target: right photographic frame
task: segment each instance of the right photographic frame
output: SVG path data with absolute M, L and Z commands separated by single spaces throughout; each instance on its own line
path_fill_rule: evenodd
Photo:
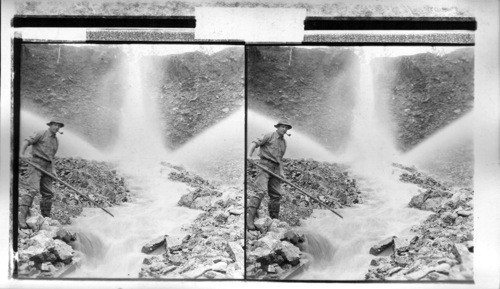
M 474 172 L 473 113 L 474 105 L 474 46 L 426 45 L 344 45 L 326 46 L 246 45 L 247 78 L 246 247 L 246 278 L 253 280 L 352 281 L 473 282 L 474 229 L 473 224 Z

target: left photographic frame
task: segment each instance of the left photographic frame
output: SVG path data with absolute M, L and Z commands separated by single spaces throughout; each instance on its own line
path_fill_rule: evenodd
M 244 240 L 244 89 L 245 53 L 243 45 L 181 43 L 169 44 L 132 44 L 112 43 L 100 44 L 27 42 L 17 39 L 15 43 L 14 66 L 13 187 L 12 191 L 13 245 L 17 257 L 14 261 L 14 277 L 20 279 L 190 279 L 244 279 Z

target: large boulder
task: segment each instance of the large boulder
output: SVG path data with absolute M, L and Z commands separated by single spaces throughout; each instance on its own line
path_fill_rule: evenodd
M 55 240 L 54 243 L 54 250 L 55 254 L 58 258 L 59 259 L 66 264 L 68 264 L 72 260 L 74 253 L 73 249 L 69 245 L 64 242 L 60 240 Z
M 141 252 L 147 254 L 148 254 L 154 251 L 165 244 L 165 235 L 161 235 L 163 236 L 159 236 L 152 240 L 151 240 L 142 247 Z
M 281 248 L 275 251 L 280 255 L 288 262 L 293 266 L 295 266 L 299 264 L 300 263 L 300 259 L 301 253 L 298 247 L 295 246 L 289 242 L 285 241 L 281 241 Z
M 273 221 L 270 217 L 266 216 L 262 218 L 260 218 L 255 220 L 254 223 L 257 229 L 263 234 L 265 234 L 269 229 Z
M 392 246 L 395 236 L 392 236 L 381 241 L 375 245 L 371 247 L 369 253 L 373 255 L 377 255 L 384 251 L 388 248 Z
M 240 264 L 244 264 L 244 252 L 242 247 L 239 243 L 235 242 L 228 242 L 227 245 L 227 250 L 230 256 L 235 262 Z

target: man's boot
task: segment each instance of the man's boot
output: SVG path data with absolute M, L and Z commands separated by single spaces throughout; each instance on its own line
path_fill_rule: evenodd
M 40 202 L 41 215 L 44 217 L 51 217 L 51 213 L 52 201 L 50 200 L 43 200 L 43 198 Z
M 278 219 L 279 218 L 280 206 L 280 201 L 278 200 L 269 200 L 268 209 L 270 218 L 274 219 Z
M 26 220 L 29 212 L 29 208 L 30 208 L 33 202 L 33 198 L 29 195 L 24 195 L 20 198 L 18 210 L 18 224 L 20 229 L 27 229 L 28 227 Z
M 246 222 L 247 230 L 256 230 L 256 228 L 254 222 L 257 212 L 261 202 L 261 199 L 260 199 L 256 197 L 252 197 L 248 202 L 247 209 Z

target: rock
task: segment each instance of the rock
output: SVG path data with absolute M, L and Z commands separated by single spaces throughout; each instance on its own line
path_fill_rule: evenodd
M 165 267 L 161 270 L 161 274 L 165 274 L 164 275 L 169 273 L 173 271 L 178 267 L 174 265 L 172 265 L 170 266 Z
M 167 235 L 164 240 L 165 240 L 165 248 L 167 252 L 170 251 L 170 252 L 177 251 L 182 249 L 182 245 L 184 237 L 173 236 Z
M 281 264 L 285 262 L 285 261 L 284 257 L 275 252 L 271 252 L 270 254 L 264 255 L 261 256 L 256 259 L 256 262 L 259 263 L 262 268 L 264 268 L 270 264 L 277 263 L 277 264 Z
M 33 233 L 33 230 L 32 230 L 28 228 L 29 229 L 20 229 L 19 231 L 19 235 L 18 235 L 21 240 L 29 238 Z
M 244 264 L 244 253 L 243 249 L 241 245 L 235 242 L 228 242 L 227 245 L 227 251 L 232 259 L 236 262 L 242 264 Z
M 183 273 L 182 276 L 187 279 L 195 279 L 201 276 L 206 272 L 210 270 L 211 269 L 204 266 L 202 266 L 193 270 Z
M 277 254 L 281 255 L 285 260 L 294 266 L 298 265 L 300 262 L 300 257 L 301 253 L 298 247 L 297 247 L 290 243 L 286 241 L 282 241 L 281 244 L 281 249 L 277 250 Z
M 57 257 L 54 253 L 47 251 L 45 251 L 38 254 L 34 255 L 29 258 L 30 261 L 34 262 L 34 264 L 41 264 L 47 262 L 52 263 L 50 262 L 54 262 L 58 259 Z
M 451 266 L 450 265 L 446 263 L 442 263 L 437 266 L 433 267 L 432 270 L 433 271 L 445 274 L 449 274 Z
M 456 218 L 458 217 L 457 214 L 452 213 L 448 212 L 445 212 L 441 217 L 442 221 L 446 224 L 450 225 L 454 223 Z
M 404 256 L 395 256 L 394 259 L 394 261 L 397 265 L 402 266 L 406 266 L 410 263 L 410 259 L 408 257 Z
M 179 266 L 184 262 L 184 259 L 182 255 L 180 254 L 170 254 L 172 255 L 168 256 L 168 260 L 173 264 Z
M 244 273 L 243 266 L 240 267 L 237 263 L 233 263 L 228 265 L 226 275 L 227 279 L 243 279 Z
M 415 238 L 418 239 L 418 236 L 408 236 L 406 237 L 401 237 L 403 238 L 395 237 L 393 239 L 393 249 L 396 254 L 401 254 L 402 252 L 406 252 L 410 249 L 410 245 Z
M 425 196 L 424 193 L 422 193 L 420 194 L 415 196 L 410 200 L 409 207 L 418 208 L 420 209 L 422 206 L 425 200 Z
M 422 247 L 421 247 L 418 252 L 419 252 L 420 255 L 425 255 L 431 252 L 431 249 L 428 247 L 424 247 L 426 246 Z
M 213 265 L 212 265 L 210 269 L 214 271 L 217 271 L 225 273 L 227 268 L 227 263 L 223 262 L 219 262 L 217 263 Z
M 468 263 L 472 264 L 473 260 L 473 257 L 466 246 L 467 245 L 461 244 L 457 244 L 457 243 L 453 245 L 452 252 L 456 257 L 459 262 L 463 264 L 465 263 L 470 264 Z
M 406 275 L 406 279 L 414 281 L 415 280 L 419 280 L 423 278 L 429 273 L 433 270 L 432 269 L 425 266 L 423 268 L 419 270 L 412 273 Z
M 445 198 L 428 198 L 424 203 L 421 208 L 423 210 L 427 210 L 437 212 L 441 206 L 443 202 L 444 199 L 445 201 Z
M 205 196 L 203 197 L 199 197 L 194 200 L 191 206 L 191 208 L 195 209 L 206 210 L 210 209 L 212 206 L 212 197 L 210 196 Z
M 42 263 L 40 267 L 40 270 L 43 272 L 49 272 L 50 270 L 49 265 L 51 265 L 51 263 L 49 262 L 45 262 L 47 263 Z
M 299 234 L 292 230 L 290 230 L 285 233 L 283 238 L 280 240 L 285 241 L 287 241 L 293 244 L 294 245 L 299 245 L 297 244 L 302 243 L 305 241 L 304 236 Z
M 249 261 L 255 260 L 259 260 L 261 258 L 266 258 L 267 256 L 272 254 L 273 252 L 272 250 L 263 248 L 261 247 L 256 248 L 256 249 L 249 252 L 247 252 L 247 257 Z M 270 263 L 271 263 L 271 261 L 267 262 Z
M 264 234 L 267 232 L 273 221 L 272 220 L 270 217 L 266 216 L 267 217 L 260 218 L 255 220 L 254 224 L 259 231 L 263 234 Z
M 387 272 L 387 275 L 390 276 L 396 273 L 401 271 L 404 268 L 400 267 L 396 267 L 392 269 Z
M 28 218 L 27 218 L 26 222 L 29 227 L 34 231 L 37 231 L 43 223 L 44 222 L 44 218 L 40 215 L 35 215 Z
M 204 276 L 209 279 L 226 279 L 226 275 L 215 271 L 208 271 L 204 273 Z
M 244 213 L 244 209 L 242 208 L 232 208 L 234 209 L 230 209 L 229 212 L 231 215 L 235 215 L 238 216 Z
M 385 239 L 381 241 L 377 244 L 371 247 L 369 253 L 373 255 L 377 255 L 379 254 L 388 248 L 392 245 L 393 245 L 393 241 L 395 237 L 394 236 Z
M 375 267 L 380 265 L 380 263 L 378 259 L 372 259 L 370 263 L 371 266 L 375 266 Z
M 472 210 L 464 211 L 466 210 L 462 210 L 455 212 L 459 215 L 457 216 L 468 217 L 473 214 L 473 211 Z
M 473 253 L 474 251 L 474 242 L 472 241 L 467 241 L 464 243 L 467 248 L 469 251 L 469 252 Z
M 279 249 L 281 242 L 279 239 L 275 239 L 271 237 L 268 235 L 267 235 L 262 238 L 258 240 L 255 242 L 255 246 L 258 246 L 266 249 L 273 250 Z
M 54 243 L 54 251 L 57 257 L 66 264 L 68 264 L 71 260 L 73 256 L 74 252 L 71 246 L 60 240 L 55 240 Z
M 47 231 L 39 231 L 39 233 L 30 239 L 31 243 L 32 241 L 34 245 L 43 248 L 47 248 L 52 247 L 54 246 L 54 242 L 53 237 L 47 234 L 51 234 Z
M 76 240 L 76 236 L 75 235 L 70 233 L 66 230 L 62 228 L 59 228 L 56 233 L 56 234 L 55 238 L 63 241 L 66 243 Z
M 24 259 L 29 259 L 34 256 L 37 255 L 44 253 L 45 248 L 40 246 L 30 246 L 26 249 L 22 250 L 22 253 L 20 250 L 20 259 L 26 258 Z
M 437 272 L 432 272 L 427 275 L 427 276 L 430 280 L 435 281 L 441 281 L 448 280 L 448 276 L 441 274 Z
M 160 247 L 165 244 L 165 235 L 162 235 L 150 241 L 143 246 L 141 250 L 142 253 L 148 254 L 154 251 Z
M 450 269 L 449 279 L 454 280 L 472 280 L 473 278 L 473 273 L 472 268 L 464 266 L 465 265 L 460 264 L 460 265 L 455 266 Z
M 276 269 L 274 265 L 272 264 L 267 266 L 267 270 L 265 270 L 269 273 L 274 274 L 276 273 Z

